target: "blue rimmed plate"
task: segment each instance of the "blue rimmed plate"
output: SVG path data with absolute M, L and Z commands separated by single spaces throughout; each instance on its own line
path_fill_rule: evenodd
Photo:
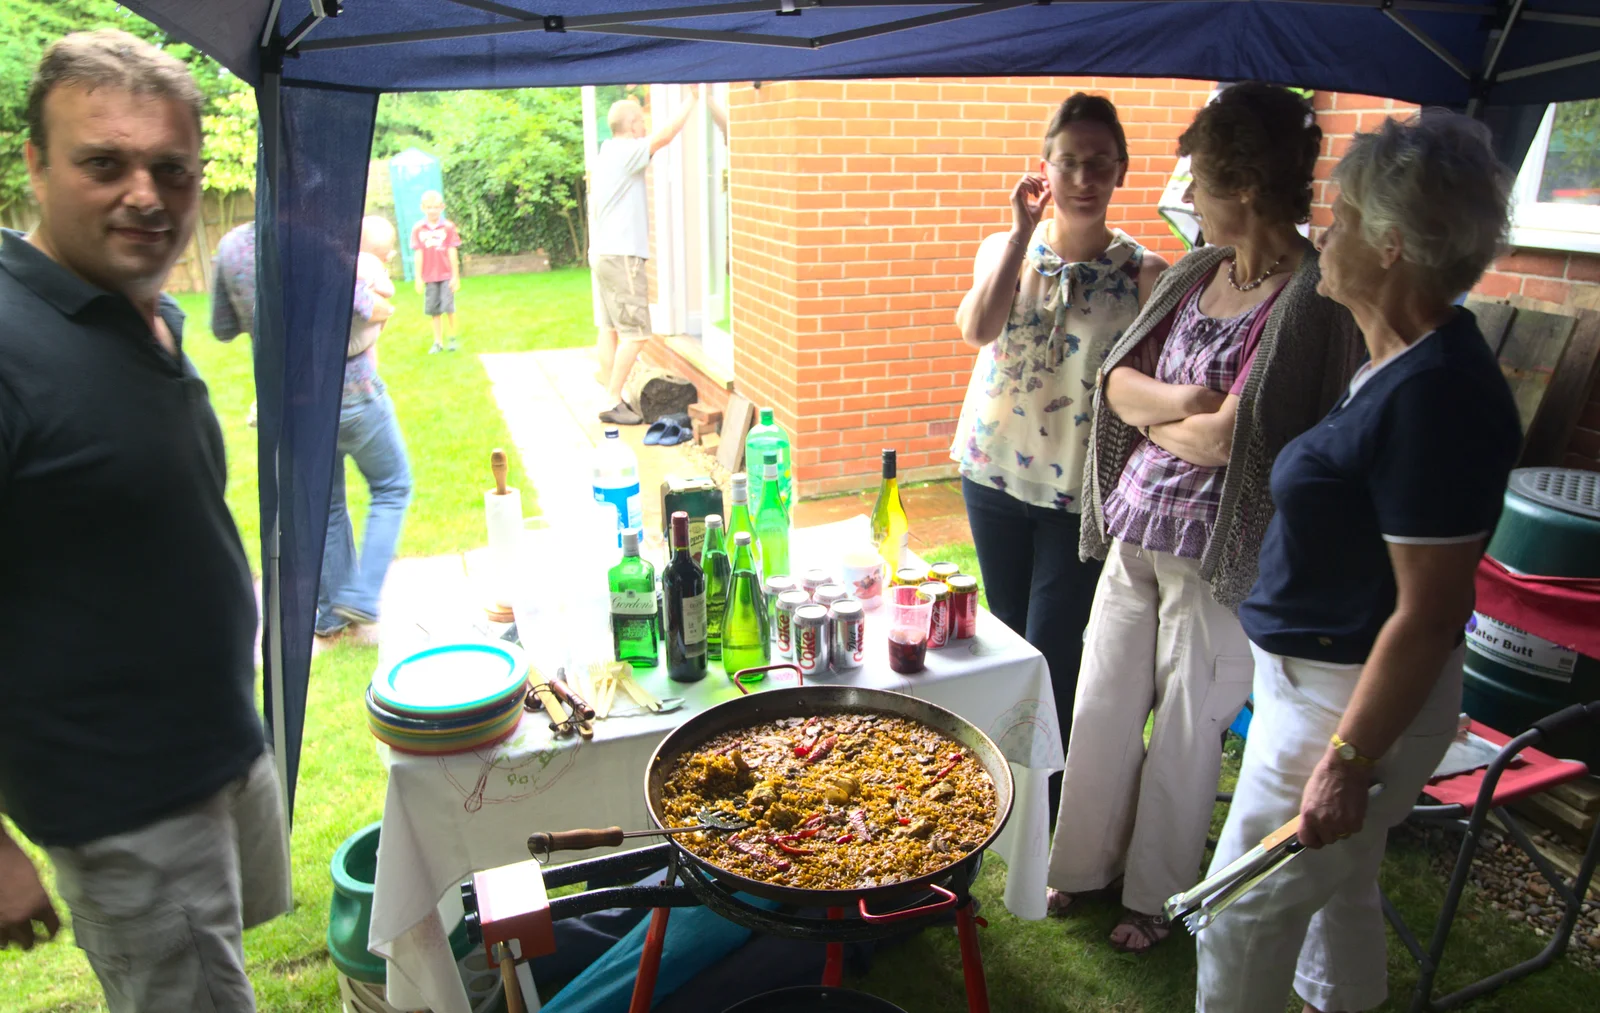
M 371 685 L 372 697 L 383 709 L 401 716 L 429 719 L 450 718 L 499 709 L 524 692 L 527 672 L 526 660 L 520 648 L 506 642 L 449 644 L 425 649 L 374 675 Z

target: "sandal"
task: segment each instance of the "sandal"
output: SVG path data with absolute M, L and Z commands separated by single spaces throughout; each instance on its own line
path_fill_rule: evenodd
M 1064 917 L 1076 898 L 1074 894 L 1050 888 L 1047 892 L 1046 913 L 1048 917 Z
M 1170 922 L 1162 915 L 1148 915 L 1125 908 L 1123 917 L 1113 930 L 1111 942 L 1113 948 L 1122 953 L 1137 954 L 1145 953 L 1170 935 Z M 1117 931 L 1125 927 L 1132 930 L 1132 934 L 1119 943 L 1116 938 Z
M 1106 886 L 1098 889 L 1070 892 L 1049 888 L 1047 892 L 1046 912 L 1048 917 L 1065 917 L 1072 905 L 1081 900 L 1101 900 L 1114 898 L 1120 895 L 1123 887 L 1123 877 L 1119 876 Z

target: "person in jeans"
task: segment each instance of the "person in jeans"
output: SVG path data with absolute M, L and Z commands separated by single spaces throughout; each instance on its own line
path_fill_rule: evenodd
M 201 94 L 182 62 L 126 32 L 99 31 L 66 36 L 47 49 L 27 90 L 25 157 L 41 219 L 32 234 L 5 231 L 0 246 L 0 809 L 48 855 L 74 931 L 113 1013 L 250 1012 L 256 1007 L 244 964 L 243 931 L 289 909 L 290 883 L 283 799 L 254 700 L 257 608 L 249 564 L 227 504 L 224 441 L 204 383 L 183 351 L 184 314 L 161 286 L 190 241 L 201 192 Z M 61 921 L 26 852 L 0 828 L 0 949 L 54 935 Z
M 408 459 L 392 401 L 377 371 L 377 338 L 393 309 L 384 293 L 394 294 L 384 266 L 394 256 L 395 231 L 387 219 L 372 215 L 362 221 L 362 245 L 344 379 L 337 450 L 314 632 L 323 638 L 336 635 L 352 624 L 375 624 L 383 582 L 395 552 L 413 486 Z M 370 500 L 361 553 L 357 556 L 346 502 L 344 457 L 352 457 L 369 486 Z
M 1340 188 L 1332 226 L 1321 236 L 1322 292 L 1354 313 L 1370 355 L 1331 414 L 1280 452 L 1270 478 L 1275 513 L 1261 549 L 1258 581 L 1239 611 L 1255 660 L 1255 712 L 1233 801 L 1212 862 L 1221 869 L 1296 814 L 1307 853 L 1228 909 L 1198 937 L 1198 1010 L 1228 1013 L 1282 1013 L 1293 988 L 1309 1012 L 1370 1010 L 1386 1000 L 1385 926 L 1377 880 L 1389 829 L 1404 820 L 1455 737 L 1462 696 L 1464 628 L 1473 611 L 1476 569 L 1500 514 L 1507 482 L 1523 443 L 1512 393 L 1471 312 L 1452 304 L 1494 260 L 1505 238 L 1512 178 L 1496 159 L 1485 126 L 1460 115 L 1432 111 L 1403 123 L 1389 119 L 1373 133 L 1357 134 L 1332 178 Z
M 615 101 L 608 112 L 608 126 L 613 135 L 600 145 L 593 171 L 589 194 L 594 215 L 590 249 L 594 286 L 597 371 L 595 379 L 605 387 L 607 408 L 599 413 L 599 420 L 616 425 L 642 425 L 643 417 L 624 402 L 622 393 L 630 372 L 651 333 L 646 266 L 650 253 L 648 208 L 645 175 L 653 155 L 677 137 L 696 106 L 697 88 L 669 122 L 650 133 L 643 110 L 632 98 Z
M 961 487 L 991 611 L 1046 656 L 1061 732 L 1068 735 L 1085 625 L 1101 562 L 1078 559 L 1081 494 L 1093 378 L 1106 353 L 1139 312 L 1166 263 L 1123 232 L 1107 227 L 1107 206 L 1127 171 L 1127 145 L 1114 105 L 1104 98 L 1077 92 L 1060 104 L 1047 125 L 1039 174 L 1024 175 L 1011 191 L 1012 227 L 983 240 L 975 260 L 973 286 L 956 313 L 965 342 L 979 349 L 951 451 L 963 477 Z M 1054 775 L 1050 795 L 1053 819 L 1061 779 Z
M 1337 398 L 1355 367 L 1361 343 L 1349 312 L 1318 293 L 1318 256 L 1296 227 L 1308 219 L 1321 135 L 1308 102 L 1288 89 L 1241 83 L 1198 112 L 1178 146 L 1193 162 L 1190 195 L 1211 245 L 1194 251 L 1165 274 L 1139 317 L 1106 357 L 1098 382 L 1086 476 L 1081 553 L 1105 559 L 1089 621 L 1048 879 L 1058 911 L 1073 894 L 1109 888 L 1121 875 L 1124 915 L 1110 937 L 1115 948 L 1140 953 L 1169 935 L 1160 914 L 1164 900 L 1197 881 L 1220 769 L 1222 735 L 1249 695 L 1252 666 L 1248 643 L 1234 611 L 1254 581 L 1257 554 L 1273 509 L 1266 482 L 1272 460 L 1288 441 L 1316 423 Z

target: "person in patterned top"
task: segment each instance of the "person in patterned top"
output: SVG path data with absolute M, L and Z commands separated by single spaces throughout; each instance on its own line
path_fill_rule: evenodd
M 1113 104 L 1105 98 L 1076 92 L 1057 108 L 1046 130 L 1038 174 L 1025 174 L 1011 191 L 1012 227 L 984 239 L 976 256 L 973 285 L 956 313 L 965 342 L 979 349 L 950 455 L 959 465 L 968 516 L 991 611 L 1043 653 L 1050 668 L 1061 734 L 1069 728 L 1082 641 L 1101 562 L 1078 559 L 1080 504 L 1094 376 L 1107 352 L 1136 316 L 1167 263 L 1123 232 L 1107 226 L 1108 206 L 1128 167 L 1126 139 Z M 1058 774 L 1050 792 L 1052 808 L 1057 803 Z
M 1191 194 L 1209 243 L 1174 265 L 1101 366 L 1086 470 L 1082 554 L 1105 557 L 1087 631 L 1050 868 L 1051 907 L 1061 911 L 1075 894 L 1111 888 L 1120 877 L 1124 916 L 1110 935 L 1116 949 L 1141 953 L 1168 935 L 1160 914 L 1165 899 L 1197 882 L 1219 774 L 1222 734 L 1249 696 L 1253 669 L 1248 641 L 1234 612 L 1250 582 L 1271 508 L 1266 481 L 1274 454 L 1330 408 L 1358 361 L 1361 339 L 1348 312 L 1317 292 L 1318 256 L 1297 227 L 1307 220 L 1321 136 L 1308 101 L 1287 89 L 1245 83 L 1225 89 L 1181 136 L 1178 153 L 1192 156 Z

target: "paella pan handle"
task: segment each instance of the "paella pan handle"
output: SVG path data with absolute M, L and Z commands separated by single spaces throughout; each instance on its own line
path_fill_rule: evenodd
M 741 682 L 741 676 L 761 674 L 773 671 L 786 669 L 795 672 L 798 687 L 803 685 L 803 676 L 800 669 L 796 665 L 789 663 L 780 663 L 765 666 L 743 669 L 729 674 L 729 678 L 740 691 L 742 695 L 748 695 L 751 691 Z
M 956 904 L 958 899 L 956 894 L 935 884 L 929 884 L 927 888 L 936 893 L 942 895 L 942 899 L 927 905 L 878 915 L 870 913 L 867 908 L 867 897 L 861 897 L 858 901 L 858 909 L 863 921 L 880 924 L 901 921 L 928 915 L 953 908 Z
M 537 856 L 565 850 L 585 850 L 604 847 L 613 847 L 622 845 L 625 835 L 621 826 L 601 829 L 583 829 L 554 832 L 537 832 L 529 835 L 527 843 L 530 854 Z

